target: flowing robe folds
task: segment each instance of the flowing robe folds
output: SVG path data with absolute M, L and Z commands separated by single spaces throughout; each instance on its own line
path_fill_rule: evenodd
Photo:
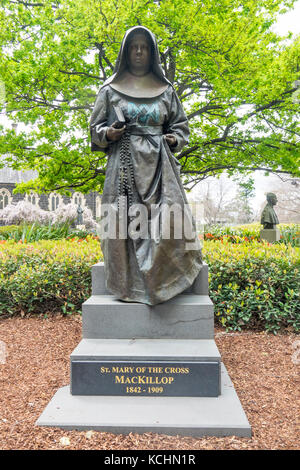
M 182 292 L 192 284 L 202 267 L 200 244 L 196 233 L 194 220 L 191 215 L 179 174 L 180 164 L 173 155 L 163 134 L 171 133 L 177 138 L 177 145 L 172 151 L 180 151 L 188 141 L 189 133 L 187 119 L 180 102 L 172 86 L 168 85 L 161 95 L 151 98 L 135 98 L 116 91 L 109 84 L 100 88 L 92 115 L 90 125 L 92 141 L 92 150 L 104 150 L 108 156 L 101 208 L 111 207 L 110 219 L 116 217 L 116 236 L 107 234 L 100 240 L 104 257 L 106 282 L 107 288 L 120 299 L 127 301 L 135 301 L 153 305 L 163 302 Z M 121 107 L 127 122 L 127 136 L 116 142 L 109 142 L 106 137 L 107 128 L 116 120 L 114 106 Z M 136 223 L 134 227 L 140 229 L 139 236 L 125 236 L 122 223 L 124 214 L 132 215 L 131 209 L 141 203 L 143 216 L 140 226 Z M 119 202 L 121 182 L 124 177 L 124 166 L 126 183 L 131 198 L 126 210 Z M 178 221 L 177 208 L 182 208 L 182 228 L 180 236 L 174 227 Z M 129 159 L 125 163 L 122 159 L 122 150 L 126 137 Z M 169 207 L 175 208 L 175 217 L 171 213 L 169 218 L 165 216 Z M 135 217 L 128 217 L 128 224 L 136 221 L 139 214 L 135 213 Z M 170 220 L 170 227 L 169 233 L 164 232 Z M 103 219 L 108 215 L 102 212 Z

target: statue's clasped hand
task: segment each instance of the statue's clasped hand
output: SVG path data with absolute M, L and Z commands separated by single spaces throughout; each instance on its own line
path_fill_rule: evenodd
M 176 137 L 172 134 L 166 134 L 165 137 L 167 142 L 170 147 L 175 147 L 177 145 L 177 141 Z
M 126 127 L 126 125 L 124 125 L 121 127 L 120 128 L 118 127 L 120 123 L 117 121 L 116 121 L 107 129 L 106 134 L 106 136 L 109 141 L 111 141 L 115 142 L 120 140 L 125 131 Z

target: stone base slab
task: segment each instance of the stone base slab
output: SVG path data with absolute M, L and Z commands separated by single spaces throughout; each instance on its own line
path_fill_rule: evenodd
M 265 240 L 269 242 L 270 243 L 272 243 L 280 240 L 280 236 L 281 234 L 279 229 L 277 228 L 275 229 L 262 229 L 260 232 L 260 238 Z
M 83 315 L 82 322 L 82 332 L 84 338 L 126 339 L 131 338 L 154 338 L 202 339 L 214 339 L 214 309 L 211 299 L 206 295 L 183 294 L 175 297 L 166 302 L 153 306 L 135 302 L 124 302 L 111 295 L 92 295 L 82 306 Z
M 74 360 L 127 360 L 144 361 L 142 360 L 155 361 L 163 360 L 172 361 L 221 361 L 221 356 L 214 340 L 162 339 L 88 339 L 84 338 L 80 342 L 71 354 L 70 358 L 71 362 Z
M 69 386 L 60 388 L 56 393 L 35 424 L 39 426 L 57 427 L 68 430 L 86 430 L 90 429 L 98 431 L 120 434 L 152 432 L 163 434 L 200 437 L 205 436 L 226 436 L 233 435 L 243 437 L 251 437 L 251 428 L 228 374 L 222 363 L 222 394 L 217 398 L 191 397 L 159 397 L 71 396 Z
M 128 395 L 132 375 L 135 382 L 143 385 L 131 388 L 130 393 L 140 396 L 149 396 L 150 394 L 166 396 L 216 396 L 221 393 L 220 384 L 220 367 L 221 357 L 214 340 L 149 339 L 82 339 L 71 355 L 71 394 L 76 395 Z M 165 385 L 161 387 L 153 387 L 146 384 L 160 383 L 165 380 Z M 166 373 L 152 369 L 160 366 Z M 179 369 L 177 373 L 170 370 L 177 367 Z M 124 382 L 115 382 L 121 378 Z

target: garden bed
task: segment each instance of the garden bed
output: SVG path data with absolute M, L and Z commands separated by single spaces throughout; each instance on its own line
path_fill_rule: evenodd
M 231 330 L 252 329 L 276 332 L 285 329 L 295 332 L 300 331 L 300 293 L 297 287 L 300 283 L 300 248 L 285 244 L 271 245 L 254 241 L 238 244 L 234 244 L 225 239 L 203 242 L 203 260 L 209 264 L 209 293 L 215 305 L 215 317 L 217 322 Z M 99 261 L 102 257 L 99 240 L 95 237 L 89 236 L 85 240 L 77 237 L 67 240 L 42 240 L 38 242 L 26 243 L 7 241 L 0 245 L 0 317 L 18 315 L 25 316 L 58 311 L 64 314 L 72 314 L 80 312 L 82 303 L 91 295 L 91 266 Z
M 47 319 L 37 318 L 8 318 L 0 321 L 0 340 L 5 342 L 7 351 L 6 364 L 0 364 L 0 449 L 98 449 L 105 450 L 162 449 L 169 450 L 178 449 L 185 450 L 208 449 L 299 449 L 300 435 L 297 421 L 299 414 L 299 393 L 300 339 L 294 334 L 275 335 L 256 332 L 235 332 L 227 333 L 221 328 L 216 328 L 216 341 L 227 369 L 230 375 L 252 428 L 253 434 L 252 438 L 243 438 L 231 437 L 221 438 L 209 437 L 205 438 L 178 437 L 148 433 L 144 434 L 116 435 L 110 433 L 69 431 L 52 428 L 35 427 L 35 422 L 58 388 L 69 384 L 69 356 L 81 338 L 81 316 L 64 317 L 57 315 Z

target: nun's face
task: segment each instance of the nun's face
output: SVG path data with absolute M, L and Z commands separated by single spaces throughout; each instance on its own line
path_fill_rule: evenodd
M 150 45 L 145 35 L 143 34 L 135 34 L 132 38 L 129 44 L 128 49 L 128 54 L 129 68 L 132 73 L 138 75 L 142 75 L 148 72 L 150 67 L 150 63 L 151 53 Z

